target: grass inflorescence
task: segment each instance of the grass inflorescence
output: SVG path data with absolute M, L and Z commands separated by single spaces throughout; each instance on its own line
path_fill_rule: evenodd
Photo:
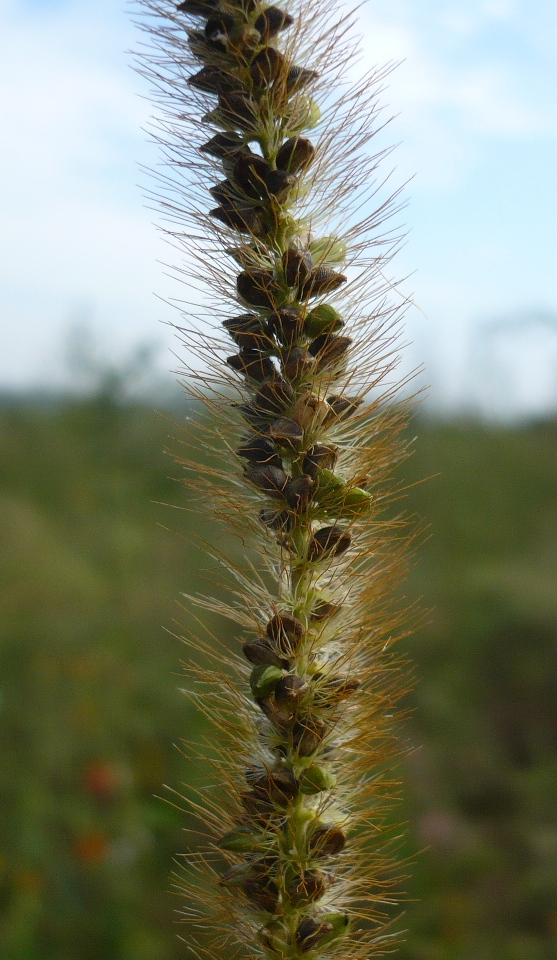
M 237 652 L 212 647 L 188 624 L 195 701 L 214 725 L 215 791 L 191 801 L 205 832 L 205 845 L 190 853 L 179 886 L 186 899 L 184 918 L 192 922 L 191 950 L 217 958 L 227 952 L 286 958 L 340 956 L 355 960 L 392 950 L 388 904 L 396 902 L 398 881 L 387 814 L 396 791 L 391 765 L 399 753 L 397 703 L 405 688 L 406 672 L 392 646 L 408 629 L 409 612 L 393 599 L 405 573 L 410 535 L 396 504 L 401 495 L 391 475 L 406 453 L 404 408 L 396 403 L 396 347 L 401 301 L 393 305 L 385 267 L 400 238 L 384 224 L 396 206 L 396 197 L 369 202 L 381 192 L 368 144 L 379 126 L 377 98 L 385 72 L 375 71 L 351 86 L 346 77 L 355 53 L 352 16 L 328 3 L 270 5 L 260 0 L 185 0 L 176 7 L 166 0 L 143 0 L 143 24 L 151 38 L 140 68 L 150 77 L 164 114 L 157 131 L 169 169 L 158 177 L 157 197 L 170 224 L 166 233 L 186 258 L 181 272 L 190 289 L 206 292 L 177 330 L 204 369 L 189 370 L 189 390 L 206 403 L 210 416 L 198 427 L 198 441 L 215 454 L 212 468 L 185 462 L 190 490 L 251 547 L 244 563 L 217 557 L 235 584 L 228 601 L 196 598 L 209 612 L 227 615 L 236 626 Z M 196 946 L 195 927 L 212 931 Z

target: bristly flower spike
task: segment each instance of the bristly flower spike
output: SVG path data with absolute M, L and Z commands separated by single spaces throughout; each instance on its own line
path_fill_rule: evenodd
M 410 537 L 403 517 L 390 508 L 402 495 L 391 475 L 406 454 L 404 405 L 396 403 L 396 350 L 402 298 L 393 305 L 385 267 L 401 238 L 383 225 L 396 208 L 396 195 L 383 201 L 369 142 L 379 127 L 377 95 L 387 71 L 373 71 L 353 86 L 346 79 L 356 52 L 353 14 L 337 13 L 334 2 L 271 4 L 257 0 L 142 0 L 140 26 L 150 35 L 139 69 L 151 80 L 163 115 L 155 130 L 170 172 L 158 174 L 154 195 L 170 225 L 164 230 L 185 259 L 177 274 L 201 295 L 176 329 L 195 359 L 187 370 L 189 391 L 209 409 L 196 433 L 204 467 L 182 459 L 193 499 L 225 521 L 249 548 L 241 565 L 212 550 L 233 584 L 228 603 L 209 597 L 190 598 L 207 611 L 227 615 L 236 626 L 237 651 L 195 635 L 191 614 L 185 639 L 192 651 L 188 671 L 196 684 L 195 702 L 215 729 L 211 741 L 216 790 L 189 801 L 202 827 L 204 845 L 187 855 L 177 886 L 186 899 L 183 917 L 193 923 L 189 944 L 195 956 L 243 955 L 271 960 L 326 957 L 358 960 L 392 951 L 390 904 L 397 902 L 397 871 L 386 813 L 397 788 L 389 772 L 400 751 L 396 705 L 406 686 L 405 666 L 392 651 L 393 642 L 408 632 L 412 614 L 393 599 L 404 577 Z

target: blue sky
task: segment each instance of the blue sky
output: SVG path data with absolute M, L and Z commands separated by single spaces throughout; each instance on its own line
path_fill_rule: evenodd
M 361 10 L 362 67 L 391 60 L 404 61 L 391 76 L 384 101 L 395 117 L 383 140 L 400 144 L 386 167 L 396 166 L 393 184 L 411 179 L 406 192 L 410 202 L 402 217 L 411 232 L 396 265 L 399 275 L 413 274 L 403 287 L 418 303 L 408 313 L 406 367 L 426 362 L 431 403 L 441 408 L 462 400 L 529 411 L 557 402 L 556 172 L 557 168 L 557 4 L 551 0 L 370 0 Z M 160 299 L 181 293 L 159 262 L 173 257 L 151 224 L 156 215 L 146 209 L 138 182 L 147 182 L 137 165 L 157 165 L 157 151 L 142 132 L 152 110 L 143 98 L 147 86 L 130 68 L 128 50 L 137 47 L 140 39 L 123 3 L 105 0 L 89 4 L 72 0 L 0 0 L 0 69 L 3 91 L 0 109 L 4 146 L 0 160 L 1 247 L 0 302 L 3 348 L 0 354 L 0 387 L 61 383 L 64 377 L 64 347 L 70 330 L 89 325 L 103 355 L 118 362 L 142 343 L 159 344 L 158 365 L 162 371 L 176 365 L 169 352 L 176 344 L 168 324 L 177 317 Z

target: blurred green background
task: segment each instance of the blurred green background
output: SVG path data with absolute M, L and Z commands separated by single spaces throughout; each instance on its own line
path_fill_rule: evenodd
M 187 816 L 161 799 L 163 782 L 178 790 L 204 776 L 174 745 L 202 723 L 178 691 L 181 646 L 171 632 L 179 592 L 203 590 L 203 560 L 179 535 L 192 532 L 192 516 L 163 505 L 187 506 L 188 490 L 175 482 L 180 470 L 163 449 L 177 450 L 186 407 L 166 417 L 102 391 L 95 397 L 57 402 L 5 399 L 0 406 L 0 654 L 0 956 L 5 960 L 174 960 L 189 955 L 174 921 L 180 902 L 169 893 L 173 855 L 186 846 Z M 404 591 L 432 611 L 428 624 L 403 646 L 414 662 L 418 684 L 405 702 L 413 711 L 405 733 L 416 749 L 404 766 L 404 800 L 396 814 L 409 825 L 402 855 L 414 858 L 403 916 L 396 926 L 408 931 L 400 960 L 554 960 L 557 956 L 557 420 L 505 428 L 468 421 L 442 422 L 419 418 L 410 425 L 416 450 L 401 474 L 408 483 L 434 475 L 408 492 L 408 510 L 430 524 L 431 532 Z

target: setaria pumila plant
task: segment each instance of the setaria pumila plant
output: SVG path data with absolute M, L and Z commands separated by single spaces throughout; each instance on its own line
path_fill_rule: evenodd
M 203 466 L 183 460 L 190 496 L 240 537 L 234 561 L 213 550 L 230 583 L 228 599 L 196 597 L 198 605 L 233 622 L 226 645 L 201 639 L 189 617 L 189 670 L 194 699 L 210 723 L 215 790 L 202 790 L 190 803 L 203 829 L 200 844 L 187 855 L 178 887 L 185 898 L 183 918 L 191 923 L 190 948 L 195 956 L 364 960 L 393 950 L 390 904 L 397 902 L 398 872 L 388 811 L 397 788 L 391 769 L 399 752 L 397 707 L 407 676 L 392 644 L 408 631 L 411 615 L 399 597 L 411 536 L 396 504 L 402 495 L 392 472 L 406 455 L 404 404 L 398 403 L 396 343 L 403 299 L 384 272 L 400 238 L 386 223 L 396 206 L 396 196 L 385 196 L 371 142 L 380 125 L 377 97 L 388 68 L 353 78 L 355 15 L 327 0 L 274 4 L 253 0 L 142 0 L 140 24 L 149 35 L 139 69 L 148 77 L 161 112 L 156 131 L 166 163 L 154 193 L 166 219 L 164 230 L 182 257 L 176 271 L 187 287 L 182 319 L 177 329 L 190 358 L 187 381 L 191 394 L 206 405 L 195 435 L 203 451 Z

